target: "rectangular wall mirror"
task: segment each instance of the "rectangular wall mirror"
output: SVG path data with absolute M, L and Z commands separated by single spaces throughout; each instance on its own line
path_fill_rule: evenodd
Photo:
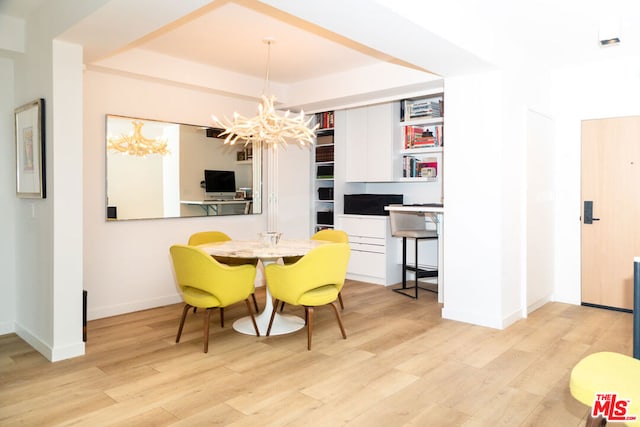
M 106 115 L 106 220 L 119 220 L 253 214 L 261 213 L 261 199 L 262 147 L 224 144 L 224 139 L 217 138 L 219 130 L 202 126 L 191 125 L 112 115 Z

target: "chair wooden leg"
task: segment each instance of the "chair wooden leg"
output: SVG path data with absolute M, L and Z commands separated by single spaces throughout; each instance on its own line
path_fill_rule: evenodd
M 259 313 L 259 308 L 255 295 L 255 293 L 251 294 L 253 301 L 256 313 Z
M 313 318 L 314 308 L 310 306 L 305 306 L 305 317 L 307 322 L 308 342 L 308 350 L 311 350 L 312 339 L 313 327 Z
M 221 328 L 224 328 L 224 308 L 222 307 L 220 307 L 220 322 Z
M 340 329 L 342 334 L 343 339 L 346 339 L 346 333 L 344 328 L 343 325 L 339 311 L 335 302 L 335 301 L 331 303 L 331 305 L 333 308 L 336 315 L 337 320 L 339 324 Z
M 256 332 L 256 336 L 260 336 L 259 330 L 256 322 L 255 317 L 252 310 L 251 305 L 248 299 L 245 300 L 247 306 L 248 312 L 253 324 L 254 328 Z
M 176 338 L 176 343 L 180 343 L 179 342 L 183 328 L 186 316 L 188 311 L 191 307 L 189 304 L 185 304 L 181 318 L 178 331 Z
M 207 308 L 206 310 L 206 314 L 204 322 L 204 353 L 208 353 L 209 331 L 210 319 L 210 315 L 212 310 L 211 308 Z
M 344 310 L 344 306 L 342 297 L 341 292 L 338 294 L 338 298 L 340 305 L 341 309 Z
M 195 314 L 197 310 L 197 307 L 193 307 L 193 313 Z
M 271 329 L 275 316 L 277 309 L 278 303 L 281 302 L 277 299 L 275 299 L 274 302 L 272 311 L 266 334 L 266 336 L 270 336 L 270 333 Z
M 280 308 L 280 312 L 282 312 L 285 306 L 285 302 L 283 301 L 282 300 Z
M 598 415 L 600 416 L 594 418 L 591 414 L 591 410 L 590 409 L 586 422 L 585 427 L 603 427 L 607 425 L 607 421 L 602 415 Z

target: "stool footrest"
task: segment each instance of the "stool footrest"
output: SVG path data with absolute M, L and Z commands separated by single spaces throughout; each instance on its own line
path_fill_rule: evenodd
M 409 287 L 404 287 L 392 288 L 393 291 L 404 295 L 414 299 L 418 299 L 416 290 L 419 289 L 428 291 L 434 293 L 438 294 L 437 290 L 435 290 L 419 286 L 413 286 Z M 410 290 L 412 293 L 408 293 Z
M 433 267 L 434 268 L 419 266 L 416 270 L 416 267 L 408 265 L 405 268 L 406 271 L 410 271 L 416 273 L 417 277 L 418 278 L 438 277 L 438 272 L 437 268 Z

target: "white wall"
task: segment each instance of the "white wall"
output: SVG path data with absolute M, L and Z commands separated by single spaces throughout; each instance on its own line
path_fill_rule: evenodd
M 16 305 L 16 290 L 15 223 L 16 206 L 15 187 L 15 155 L 14 116 L 14 65 L 12 60 L 0 58 L 0 91 L 3 95 L 0 99 L 0 147 L 0 208 L 0 257 L 0 269 L 3 273 L 0 282 L 0 335 L 15 331 Z
M 242 114 L 250 114 L 257 108 L 254 101 L 241 101 L 204 92 L 88 70 L 84 74 L 84 220 L 84 288 L 88 290 L 88 318 L 93 319 L 180 301 L 174 282 L 168 251 L 171 244 L 186 242 L 190 233 L 210 229 L 223 230 L 236 239 L 251 239 L 266 228 L 266 215 L 210 217 L 179 219 L 120 221 L 105 222 L 105 114 L 113 114 L 193 124 L 210 125 L 211 113 L 231 115 L 235 108 Z M 287 207 L 280 209 L 282 232 L 287 236 L 306 236 L 310 227 L 308 219 L 310 202 L 306 191 L 310 177 L 308 152 L 290 147 L 280 153 L 280 189 Z M 263 182 L 263 196 L 268 191 Z
M 556 286 L 554 296 L 554 300 L 575 304 L 580 304 L 580 224 L 581 208 L 580 203 L 581 121 L 589 119 L 640 115 L 640 58 L 628 58 L 557 70 L 553 74 L 553 103 L 556 122 L 556 191 L 557 207 L 556 230 Z
M 555 277 L 555 174 L 555 152 L 554 123 L 552 119 L 540 113 L 527 110 L 527 121 L 526 176 L 527 176 L 525 221 L 526 225 L 526 300 L 522 306 L 529 313 L 550 300 L 554 291 Z
M 498 71 L 445 79 L 446 133 L 446 167 L 444 183 L 445 204 L 444 223 L 444 260 L 445 280 L 443 317 L 493 327 L 502 327 L 502 233 L 503 198 L 501 189 L 502 167 L 503 121 L 496 111 L 502 111 L 502 74 Z
M 52 70 L 53 93 L 50 101 L 53 127 L 52 138 L 54 147 L 51 165 L 56 165 L 46 174 L 52 177 L 53 226 L 52 267 L 54 289 L 52 301 L 52 311 L 53 345 L 51 360 L 56 361 L 79 355 L 84 354 L 84 344 L 82 340 L 82 263 L 78 262 L 82 257 L 83 249 L 82 239 L 83 233 L 82 208 L 82 158 L 82 129 L 79 125 L 82 121 L 82 46 L 54 40 L 52 44 L 53 51 Z
M 15 67 L 15 107 L 40 98 L 44 98 L 46 111 L 45 124 L 46 147 L 45 152 L 47 189 L 50 196 L 46 199 L 16 199 L 15 204 L 15 215 L 16 299 L 16 333 L 51 360 L 55 344 L 53 333 L 54 325 L 53 298 L 55 291 L 53 272 L 53 225 L 54 221 L 52 196 L 55 192 L 51 165 L 55 146 L 53 138 L 53 116 L 51 107 L 52 93 L 52 59 L 53 53 L 51 39 L 48 34 L 50 24 L 46 20 L 43 11 L 27 22 L 25 55 L 16 56 Z

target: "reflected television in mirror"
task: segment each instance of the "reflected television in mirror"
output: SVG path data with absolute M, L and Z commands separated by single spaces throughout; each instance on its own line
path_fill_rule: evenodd
M 205 186 L 205 195 L 206 199 L 217 199 L 215 198 L 225 199 L 234 198 L 238 189 L 236 186 L 235 173 L 234 171 L 213 170 L 204 170 Z
M 106 218 L 111 221 L 120 220 L 228 215 L 242 215 L 261 212 L 261 149 L 252 146 L 253 155 L 251 159 L 239 160 L 238 151 L 247 147 L 225 145 L 223 139 L 216 138 L 218 132 L 213 132 L 211 127 L 191 125 L 112 115 L 106 115 Z M 161 141 L 167 146 L 163 152 L 132 156 L 131 150 L 114 149 L 112 142 L 142 137 L 142 142 Z M 239 200 L 237 194 L 248 188 L 247 197 Z M 226 200 L 215 204 L 216 199 Z

